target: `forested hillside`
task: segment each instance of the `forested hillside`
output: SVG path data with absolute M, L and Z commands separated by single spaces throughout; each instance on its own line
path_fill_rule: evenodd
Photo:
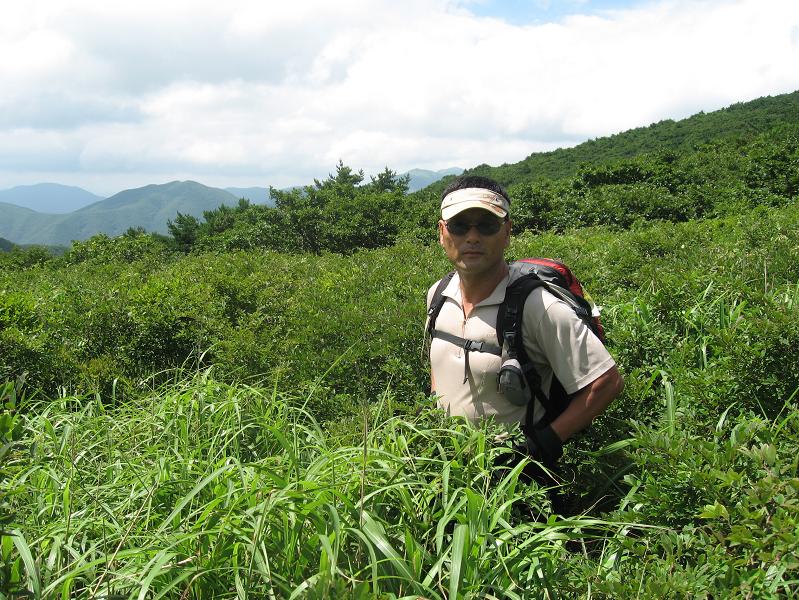
M 483 164 L 467 171 L 472 174 L 483 174 L 496 179 L 507 186 L 532 180 L 557 179 L 574 176 L 585 165 L 597 166 L 628 159 L 645 154 L 669 152 L 685 155 L 706 144 L 722 141 L 733 141 L 744 142 L 785 125 L 796 125 L 799 120 L 799 90 L 792 93 L 735 104 L 723 109 L 709 113 L 699 113 L 681 121 L 667 120 L 614 135 L 587 141 L 573 148 L 533 154 L 518 163 L 492 167 Z
M 583 435 L 567 444 L 562 482 L 564 514 L 554 513 L 545 491 L 491 467 L 511 449 L 496 440 L 494 425 L 472 426 L 432 410 L 422 336 L 425 291 L 449 266 L 434 238 L 438 201 L 434 189 L 406 195 L 407 179 L 389 170 L 369 180 L 341 162 L 330 176 L 302 189 L 274 193 L 275 208 L 242 203 L 195 218 L 177 214 L 166 237 L 132 229 L 120 237 L 94 236 L 55 258 L 37 247 L 0 253 L 0 591 L 1 597 L 216 598 L 224 597 L 325 598 L 784 598 L 799 595 L 799 413 L 796 409 L 799 382 L 799 151 L 797 124 L 762 107 L 796 99 L 791 95 L 749 104 L 763 127 L 744 135 L 721 126 L 684 131 L 684 139 L 701 140 L 623 157 L 596 155 L 592 164 L 555 178 L 509 180 L 516 233 L 508 257 L 551 256 L 566 261 L 602 306 L 609 347 L 626 377 L 625 393 Z M 726 110 L 738 120 L 745 104 Z

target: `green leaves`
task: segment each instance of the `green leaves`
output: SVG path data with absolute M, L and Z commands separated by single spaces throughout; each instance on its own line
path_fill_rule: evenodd
M 24 456 L 26 477 L 12 485 L 0 481 L 0 490 L 9 491 L 18 516 L 13 539 L 2 544 L 3 560 L 16 584 L 45 598 L 73 594 L 120 593 L 137 597 L 188 594 L 198 597 L 216 597 L 234 590 L 241 597 L 380 597 L 416 595 L 428 598 L 474 597 L 487 589 L 515 591 L 531 564 L 549 564 L 563 550 L 536 540 L 536 524 L 517 521 L 511 512 L 514 501 L 541 502 L 541 497 L 518 482 L 520 468 L 506 473 L 491 494 L 486 494 L 493 476 L 491 465 L 505 449 L 491 442 L 502 429 L 495 426 L 479 430 L 463 422 L 452 423 L 433 410 L 412 422 L 379 412 L 373 415 L 362 446 L 331 446 L 319 426 L 290 399 L 267 389 L 223 384 L 204 373 L 133 402 L 101 410 L 96 400 L 74 397 L 22 416 L 25 445 L 35 436 L 40 448 Z M 485 454 L 485 465 L 474 465 L 473 458 Z M 569 531 L 579 531 L 580 520 L 568 523 Z
M 420 210 L 420 200 L 406 196 L 408 177 L 400 177 L 388 168 L 364 184 L 364 175 L 339 162 L 335 173 L 322 181 L 316 180 L 314 185 L 286 190 L 271 188 L 270 193 L 275 206 L 254 205 L 242 200 L 237 207 L 222 206 L 214 210 L 205 212 L 203 223 L 194 217 L 180 214 L 168 224 L 174 247 L 184 252 L 197 251 L 220 251 L 263 249 L 283 252 L 319 254 L 325 251 L 348 255 L 362 249 L 392 246 L 402 230 L 412 231 L 416 225 Z M 431 229 L 436 220 L 432 217 L 427 224 Z
M 716 501 L 713 504 L 705 505 L 701 513 L 699 513 L 698 517 L 704 519 L 714 519 L 718 518 L 729 519 L 729 512 L 725 506 Z

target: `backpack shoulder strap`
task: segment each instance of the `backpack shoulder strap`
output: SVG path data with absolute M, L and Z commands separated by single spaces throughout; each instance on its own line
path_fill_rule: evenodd
M 509 349 L 521 347 L 521 330 L 524 305 L 530 293 L 538 287 L 547 286 L 546 282 L 541 279 L 536 272 L 523 267 L 518 269 L 519 263 L 512 263 L 510 267 L 510 275 L 505 297 L 499 308 L 497 318 L 497 338 L 500 345 L 507 340 Z
M 427 321 L 426 332 L 429 336 L 434 329 L 436 320 L 446 299 L 442 294 L 452 279 L 456 271 L 453 270 L 446 274 L 439 282 L 434 292 L 429 306 L 427 312 Z
M 505 299 L 500 306 L 497 319 L 497 335 L 501 345 L 504 340 L 508 350 L 519 362 L 531 391 L 531 397 L 522 427 L 524 431 L 532 429 L 534 413 L 533 406 L 534 398 L 538 399 L 545 410 L 544 420 L 548 423 L 559 415 L 568 405 L 569 400 L 556 378 L 553 378 L 549 396 L 543 394 L 540 377 L 524 349 L 522 333 L 524 307 L 527 299 L 532 291 L 539 287 L 559 287 L 540 278 L 537 272 L 524 263 L 513 263 L 511 267 L 511 278 L 506 293 Z
M 436 320 L 446 300 L 443 292 L 450 282 L 455 272 L 451 271 L 441 280 L 434 291 L 427 313 L 426 337 L 428 356 L 430 352 L 430 344 L 433 338 L 438 338 L 465 349 L 464 376 L 464 384 L 468 380 L 469 368 L 469 353 L 473 351 L 489 353 L 502 356 L 502 346 L 463 338 L 449 333 L 440 331 L 435 328 Z

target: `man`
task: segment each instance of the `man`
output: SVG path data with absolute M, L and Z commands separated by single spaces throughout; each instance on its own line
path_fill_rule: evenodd
M 444 334 L 432 339 L 430 349 L 432 391 L 437 395 L 438 406 L 454 416 L 463 416 L 473 421 L 490 418 L 502 423 L 525 423 L 527 405 L 514 404 L 499 391 L 497 383 L 502 357 L 488 352 L 470 351 L 450 340 L 458 338 L 496 345 L 497 314 L 509 282 L 509 268 L 503 255 L 510 241 L 509 197 L 500 185 L 490 179 L 477 176 L 466 176 L 455 180 L 442 194 L 441 218 L 438 222 L 440 242 L 456 272 L 443 292 L 445 300 L 435 322 L 435 330 Z M 541 392 L 548 394 L 554 374 L 572 399 L 565 411 L 549 423 L 538 400 L 534 401 L 533 430 L 526 432 L 528 452 L 551 469 L 562 454 L 562 443 L 590 424 L 623 389 L 623 380 L 614 361 L 602 343 L 570 306 L 541 286 L 532 291 L 524 304 L 522 326 L 523 347 L 541 378 Z M 430 306 L 437 283 L 428 291 L 427 302 Z

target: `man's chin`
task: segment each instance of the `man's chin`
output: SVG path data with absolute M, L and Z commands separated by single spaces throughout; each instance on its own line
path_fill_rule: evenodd
M 482 256 L 476 256 L 469 258 L 464 257 L 458 262 L 458 266 L 462 271 L 469 272 L 480 272 L 486 269 L 485 261 L 484 261 Z
M 465 265 L 472 264 L 478 264 L 484 262 L 484 255 L 480 254 L 471 254 L 469 255 L 462 255 L 460 262 Z

